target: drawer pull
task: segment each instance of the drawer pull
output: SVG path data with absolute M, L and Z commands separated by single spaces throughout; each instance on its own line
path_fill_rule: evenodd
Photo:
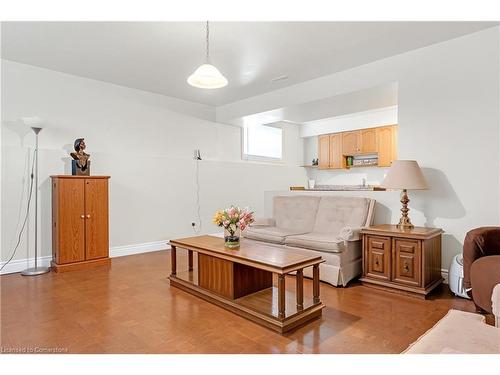
M 403 268 L 405 273 L 407 273 L 409 270 L 409 268 L 407 264 L 405 263 Z

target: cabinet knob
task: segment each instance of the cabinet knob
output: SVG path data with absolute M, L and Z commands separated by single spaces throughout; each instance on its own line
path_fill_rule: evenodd
M 87 214 L 86 217 L 88 219 L 91 217 L 90 214 Z
M 84 219 L 85 217 L 86 216 L 82 214 L 80 217 L 82 218 L 80 219 Z
M 405 262 L 403 269 L 404 267 L 404 272 L 408 272 L 409 270 L 409 268 L 407 264 Z

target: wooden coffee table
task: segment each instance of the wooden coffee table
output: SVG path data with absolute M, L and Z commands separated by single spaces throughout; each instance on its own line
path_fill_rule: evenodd
M 325 261 L 321 257 L 307 252 L 293 249 L 285 249 L 245 239 L 241 239 L 241 245 L 238 250 L 225 248 L 223 238 L 205 235 L 200 236 L 171 240 L 171 267 L 170 284 L 255 322 L 282 333 L 304 324 L 320 316 L 324 306 L 320 300 L 319 264 Z M 307 267 L 313 267 L 313 298 L 305 298 L 303 291 L 303 270 Z M 188 269 L 184 271 L 177 271 L 177 248 L 187 249 L 188 255 Z M 285 290 L 285 275 L 296 270 L 296 293 Z M 193 252 L 197 253 L 197 269 L 194 269 Z M 277 275 L 277 287 L 273 287 L 273 273 Z

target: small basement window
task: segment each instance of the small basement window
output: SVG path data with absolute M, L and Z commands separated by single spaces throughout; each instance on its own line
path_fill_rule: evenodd
M 283 128 L 270 124 L 272 125 L 245 125 L 243 129 L 243 159 L 248 160 L 273 161 L 279 161 L 283 160 Z

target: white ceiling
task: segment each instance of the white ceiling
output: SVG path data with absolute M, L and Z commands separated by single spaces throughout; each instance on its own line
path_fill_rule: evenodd
M 211 22 L 211 60 L 230 81 L 227 87 L 215 90 L 204 90 L 190 87 L 185 80 L 204 60 L 205 26 L 202 22 L 2 22 L 2 58 L 15 61 L 201 103 L 218 106 L 387 57 L 497 25 L 492 22 L 236 22 Z M 272 82 L 272 78 L 287 75 L 288 79 Z

